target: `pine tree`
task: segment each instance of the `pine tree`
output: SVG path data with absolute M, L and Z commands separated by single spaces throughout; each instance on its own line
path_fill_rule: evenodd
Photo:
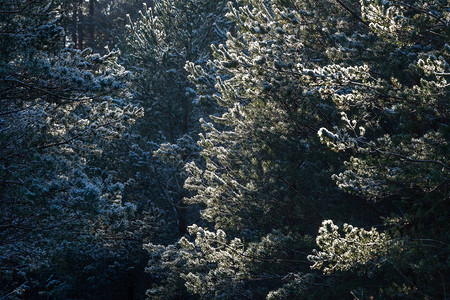
M 176 231 L 179 236 L 184 235 L 189 220 L 196 217 L 195 209 L 187 209 L 181 201 L 186 193 L 182 186 L 186 175 L 183 169 L 185 163 L 198 157 L 199 148 L 195 141 L 199 128 L 197 120 L 207 110 L 212 111 L 215 106 L 200 100 L 188 78 L 188 73 L 184 68 L 187 61 L 195 61 L 201 65 L 211 56 L 210 43 L 216 43 L 224 38 L 221 30 L 231 23 L 224 18 L 225 1 L 169 1 L 154 1 L 149 7 L 145 6 L 138 19 L 134 21 L 130 19 L 128 27 L 127 45 L 124 49 L 127 67 L 136 74 L 133 80 L 136 100 L 145 110 L 145 117 L 137 123 L 131 140 L 135 151 L 150 155 L 143 164 L 137 184 L 144 181 L 146 186 L 150 186 L 147 192 L 151 200 L 156 206 L 172 212 L 172 219 L 177 225 Z
M 315 67 L 318 61 L 329 60 L 322 50 L 321 30 L 312 25 L 300 33 L 303 23 L 320 24 L 309 10 L 318 6 L 310 2 L 289 2 L 266 4 L 261 1 L 249 1 L 247 5 L 237 8 L 230 6 L 229 16 L 238 26 L 235 36 L 229 33 L 226 45 L 213 46 L 215 59 L 208 63 L 213 72 L 191 63 L 186 66 L 203 92 L 211 91 L 208 99 L 215 99 L 224 112 L 201 121 L 205 133 L 200 136 L 201 155 L 205 161 L 188 163 L 185 169 L 190 173 L 184 185 L 194 194 L 185 202 L 200 205 L 204 226 L 189 226 L 192 242 L 183 237 L 176 245 L 158 248 L 151 260 L 151 271 L 165 272 L 167 286 L 177 282 L 179 272 L 188 290 L 205 298 L 280 298 L 298 297 L 305 290 L 314 294 L 309 283 L 319 279 L 316 273 L 311 273 L 306 257 L 313 246 L 314 227 L 318 225 L 331 207 L 338 204 L 343 197 L 330 178 L 339 163 L 335 163 L 339 155 L 331 155 L 321 143 L 316 131 L 325 124 L 335 124 L 339 119 L 332 102 L 321 98 L 317 87 L 302 85 L 302 73 L 296 73 L 298 66 Z M 342 217 L 345 213 L 337 207 L 332 214 Z M 322 16 L 327 14 L 326 6 L 318 8 Z M 358 206 L 355 200 L 349 197 L 352 205 Z M 155 261 L 160 261 L 160 268 L 155 268 Z M 159 290 L 150 290 L 152 296 Z
M 200 138 L 204 164 L 190 163 L 186 165 L 189 176 L 184 186 L 194 193 L 187 201 L 203 205 L 202 217 L 216 228 L 194 225 L 188 228 L 192 239 L 184 237 L 174 246 L 160 247 L 151 260 L 152 270 L 166 271 L 168 285 L 183 280 L 188 291 L 204 298 L 267 298 L 271 299 L 367 297 L 446 298 L 448 282 L 448 224 L 447 152 L 448 86 L 448 13 L 442 1 L 411 1 L 407 3 L 364 1 L 360 4 L 322 1 L 246 1 L 240 8 L 231 8 L 229 16 L 239 26 L 236 35 L 228 34 L 227 44 L 214 47 L 216 59 L 210 62 L 214 74 L 218 74 L 216 92 L 211 94 L 226 112 L 202 123 L 205 133 Z M 309 269 L 306 257 L 311 250 L 314 226 L 322 222 L 316 242 L 320 249 L 308 256 L 313 268 L 325 271 L 324 276 Z M 189 70 L 205 88 L 214 82 L 202 68 L 191 64 Z M 320 146 L 320 141 L 330 147 L 336 155 Z
M 209 45 L 223 38 L 221 30 L 228 25 L 220 18 L 224 8 L 224 1 L 200 1 L 168 0 L 166 1 L 155 1 L 151 7 L 144 6 L 144 10 L 140 12 L 140 18 L 134 22 L 130 21 L 128 27 L 129 31 L 126 52 L 130 68 L 136 71 L 135 81 L 138 100 L 146 108 L 147 116 L 151 117 L 154 125 L 141 134 L 155 137 L 160 136 L 163 140 L 172 143 L 184 135 L 189 134 L 198 119 L 198 109 L 193 104 L 197 96 L 192 85 L 187 78 L 188 74 L 184 69 L 186 62 L 191 61 L 201 64 L 207 60 L 210 54 Z
M 352 57 L 344 56 L 334 65 L 326 65 L 314 71 L 323 86 L 322 97 L 332 97 L 342 117 L 342 124 L 335 128 L 319 129 L 319 137 L 335 151 L 345 151 L 353 155 L 345 162 L 346 170 L 335 174 L 333 178 L 341 189 L 360 197 L 378 208 L 383 225 L 376 228 L 374 223 L 365 222 L 364 227 L 373 229 L 367 230 L 344 224 L 341 232 L 331 221 L 325 221 L 316 240 L 320 250 L 311 256 L 314 266 L 328 272 L 343 270 L 359 271 L 377 278 L 381 289 L 370 292 L 385 297 L 426 298 L 444 298 L 448 295 L 449 273 L 447 261 L 449 253 L 448 218 L 448 128 L 447 121 L 449 117 L 449 47 L 446 43 L 450 34 L 448 9 L 443 1 L 425 1 L 391 2 L 361 1 L 361 21 L 367 26 L 366 30 L 340 36 L 345 52 L 352 53 Z M 361 287 L 359 293 L 363 294 L 366 289 Z
M 0 5 L 0 35 L 2 39 L 0 54 L 1 107 L 0 112 L 0 187 L 1 191 L 0 212 L 0 259 L 1 263 L 0 288 L 1 297 L 21 297 L 26 291 L 31 298 L 39 291 L 51 297 L 64 297 L 62 293 L 70 289 L 70 279 L 64 281 L 63 276 L 69 276 L 63 269 L 70 269 L 71 254 L 99 257 L 104 254 L 102 242 L 95 239 L 98 232 L 92 225 L 99 224 L 99 212 L 115 216 L 117 222 L 134 208 L 122 205 L 120 198 L 122 184 L 113 182 L 110 176 L 92 175 L 90 160 L 101 154 L 104 145 L 120 138 L 123 132 L 142 112 L 134 106 L 128 104 L 127 83 L 130 73 L 116 63 L 119 52 L 109 52 L 103 56 L 93 53 L 88 49 L 81 51 L 70 46 L 64 47 L 59 1 L 3 1 Z

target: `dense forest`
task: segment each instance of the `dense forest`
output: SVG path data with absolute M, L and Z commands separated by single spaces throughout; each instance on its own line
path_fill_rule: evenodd
M 0 299 L 438 299 L 450 299 L 450 199 L 449 194 L 450 4 L 444 0 L 0 0 Z

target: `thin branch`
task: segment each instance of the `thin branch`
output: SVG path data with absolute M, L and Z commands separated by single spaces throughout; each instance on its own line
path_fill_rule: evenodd
M 441 18 L 440 18 L 437 16 L 428 11 L 418 7 L 413 6 L 404 2 L 397 2 L 399 6 L 404 6 L 417 11 L 425 14 L 439 21 L 443 26 L 447 27 L 449 25 Z M 394 1 L 394 5 L 396 5 L 395 3 Z
M 369 27 L 369 24 L 365 21 L 355 12 L 351 9 L 345 4 L 340 0 L 336 0 L 341 6 L 353 16 L 360 22 L 364 25 L 368 27 Z
M 4 184 L 20 185 L 23 186 L 24 184 L 23 182 L 19 181 L 4 180 L 0 181 Z
M 446 247 L 449 247 L 449 244 L 447 244 L 441 241 L 433 239 L 409 239 L 412 241 L 429 242 L 437 243 L 442 245 Z
M 48 148 L 62 145 L 67 144 L 83 135 L 81 134 L 79 134 L 69 139 L 57 143 L 44 145 L 36 148 L 36 149 L 40 150 Z
M 77 99 L 71 98 L 54 93 L 42 88 L 35 86 L 29 84 L 19 80 L 15 79 L 6 78 L 2 80 L 8 82 L 13 82 L 28 88 L 30 89 L 37 90 L 60 99 L 72 101 L 80 101 L 80 99 Z
M 429 163 L 438 164 L 442 166 L 444 168 L 448 168 L 448 165 L 443 162 L 434 160 L 427 160 L 415 159 L 408 157 L 404 155 L 399 154 L 390 152 L 386 152 L 379 149 L 376 149 L 375 151 L 384 155 L 387 155 L 397 157 L 402 159 L 406 161 L 412 162 L 423 163 Z

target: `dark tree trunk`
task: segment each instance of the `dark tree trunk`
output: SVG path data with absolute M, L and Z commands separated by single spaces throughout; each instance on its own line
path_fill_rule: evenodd
M 80 2 L 80 4 L 78 8 L 78 15 L 79 19 L 77 29 L 78 27 L 78 49 L 83 49 L 84 40 L 83 27 L 83 17 L 82 6 L 82 2 Z
M 95 21 L 95 7 L 96 1 L 94 0 L 89 0 L 89 22 L 88 29 L 90 42 L 89 40 L 89 46 L 93 47 L 95 49 L 96 44 L 95 37 L 95 28 L 96 30 Z
M 183 99 L 183 125 L 182 134 L 184 135 L 188 133 L 188 123 L 189 107 L 188 98 L 187 100 L 185 96 Z
M 74 43 L 74 47 L 77 48 L 78 39 L 77 34 L 78 28 L 78 11 L 76 6 L 73 7 L 72 20 L 72 42 Z

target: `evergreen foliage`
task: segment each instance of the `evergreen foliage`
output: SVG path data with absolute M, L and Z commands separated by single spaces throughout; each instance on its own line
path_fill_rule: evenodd
M 132 1 L 90 0 L 6 0 L 0 2 L 0 299 L 141 299 L 146 296 L 150 299 L 411 299 L 447 299 L 450 292 L 449 184 L 449 144 L 450 10 L 446 0 L 313 0 L 241 0 L 237 1 L 175 0 Z
M 152 185 L 156 189 L 151 196 L 153 201 L 161 207 L 174 211 L 179 234 L 184 235 L 187 222 L 195 216 L 195 212 L 187 210 L 182 200 L 186 193 L 182 186 L 186 176 L 183 169 L 185 163 L 198 158 L 199 147 L 195 140 L 199 130 L 198 119 L 208 111 L 213 111 L 215 106 L 210 103 L 200 102 L 194 86 L 188 79 L 188 74 L 184 68 L 187 61 L 192 60 L 202 64 L 212 55 L 208 45 L 224 39 L 222 30 L 231 24 L 224 17 L 225 3 L 221 1 L 155 1 L 150 7 L 144 6 L 144 10 L 140 12 L 140 18 L 134 22 L 130 20 L 128 27 L 127 45 L 125 49 L 126 65 L 135 72 L 134 83 L 135 98 L 147 112 L 134 128 L 139 141 L 135 143 L 139 150 L 154 156 L 147 159 L 148 168 L 145 176 L 149 175 L 156 180 Z
M 369 295 L 413 298 L 417 297 L 442 298 L 447 294 L 448 220 L 447 162 L 448 68 L 445 39 L 448 35 L 448 13 L 442 2 L 383 3 L 363 1 L 360 6 L 341 3 L 294 1 L 247 1 L 246 5 L 230 9 L 229 17 L 240 27 L 236 35 L 228 34 L 227 44 L 213 47 L 216 59 L 209 63 L 218 76 L 214 98 L 226 111 L 220 116 L 212 116 L 212 122 L 202 121 L 205 132 L 199 140 L 205 164 L 190 163 L 186 165 L 189 176 L 184 186 L 194 192 L 186 201 L 203 205 L 202 217 L 215 226 L 216 232 L 192 225 L 189 230 L 194 237 L 191 243 L 184 238 L 178 244 L 177 256 L 162 255 L 166 268 L 181 273 L 187 289 L 203 298 L 244 298 L 337 297 Z M 349 272 L 324 277 L 301 266 L 311 248 L 310 229 L 328 215 L 342 222 L 348 217 L 362 228 L 344 224 L 342 237 L 331 220 L 324 222 L 317 238 L 318 250 L 308 257 L 314 267 L 326 272 L 349 271 L 365 279 L 364 284 Z M 356 212 L 350 217 L 339 203 L 352 203 Z M 321 284 L 335 290 L 331 294 L 312 288 Z M 333 150 L 341 154 L 334 155 L 320 146 L 319 139 Z M 345 196 L 332 187 L 332 177 L 339 189 L 352 195 Z M 190 66 L 193 75 L 204 74 L 199 67 Z M 344 275 L 352 278 L 345 284 L 338 277 Z M 372 209 L 364 213 L 363 205 Z M 166 249 L 173 254 L 174 247 Z
M 17 297 L 29 289 L 28 295 L 33 295 L 35 288 L 43 295 L 49 291 L 49 297 L 64 297 L 52 294 L 71 290 L 70 281 L 62 281 L 58 274 L 70 253 L 81 253 L 83 248 L 88 250 L 82 254 L 87 257 L 107 255 L 97 237 L 98 225 L 109 215 L 115 217 L 115 222 L 106 225 L 111 227 L 120 222 L 132 208 L 121 204 L 121 184 L 114 182 L 110 176 L 92 175 L 90 161 L 94 157 L 102 154 L 103 145 L 120 138 L 126 128 L 142 115 L 142 111 L 128 103 L 127 84 L 129 73 L 117 63 L 118 52 L 111 51 L 102 56 L 94 53 L 88 48 L 82 51 L 69 46 L 63 47 L 60 8 L 61 3 L 57 1 L 2 1 L 0 8 L 0 33 L 1 37 L 0 66 L 1 93 L 0 124 L 1 161 L 0 168 L 1 195 L 0 210 L 1 267 L 0 287 L 1 297 Z
M 362 18 L 368 27 L 367 35 L 374 35 L 372 43 L 362 43 L 363 35 L 348 37 L 344 40 L 359 42 L 365 49 L 361 55 L 352 55 L 353 62 L 348 60 L 331 67 L 342 72 L 342 78 L 327 77 L 322 83 L 324 88 L 320 91 L 324 97 L 332 97 L 342 117 L 342 124 L 331 131 L 323 128 L 318 132 L 323 141 L 335 150 L 349 152 L 352 156 L 345 163 L 346 171 L 334 174 L 333 178 L 341 189 L 365 199 L 379 207 L 384 227 L 363 234 L 375 243 L 371 250 L 379 248 L 375 254 L 382 259 L 380 268 L 387 265 L 397 275 L 395 280 L 386 283 L 382 294 L 391 297 L 405 296 L 412 297 L 445 298 L 448 293 L 448 267 L 445 262 L 449 256 L 448 216 L 448 143 L 449 65 L 448 38 L 450 33 L 448 25 L 449 13 L 443 1 L 418 1 L 383 3 L 372 1 L 362 1 L 361 6 Z M 328 253 L 333 255 L 341 253 L 334 245 L 323 244 L 319 241 L 330 233 L 322 230 L 318 236 L 319 256 Z M 330 263 L 333 268 L 340 269 L 347 258 L 335 257 L 313 257 L 317 267 L 322 263 Z M 353 257 L 350 263 L 367 264 L 367 259 L 373 260 L 369 252 L 362 260 L 358 258 L 358 249 L 349 245 L 343 248 Z M 331 73 L 329 65 L 316 69 L 317 74 Z M 350 236 L 346 236 L 343 243 L 358 242 Z M 388 244 L 379 239 L 386 234 L 390 236 Z
M 334 123 L 338 119 L 332 101 L 322 101 L 316 87 L 309 88 L 299 84 L 299 78 L 292 73 L 295 62 L 314 65 L 314 60 L 328 58 L 313 51 L 304 53 L 298 50 L 303 41 L 296 33 L 301 16 L 289 15 L 293 8 L 275 6 L 271 8 L 256 0 L 251 7 L 230 8 L 229 16 L 239 27 L 236 38 L 229 33 L 226 45 L 213 46 L 215 57 L 208 65 L 213 71 L 191 64 L 186 65 L 195 80 L 207 92 L 215 82 L 216 89 L 209 98 L 216 99 L 224 113 L 211 117 L 211 121 L 201 120 L 205 133 L 200 135 L 201 154 L 205 162 L 192 162 L 185 165 L 189 175 L 184 186 L 193 192 L 193 196 L 186 198 L 186 203 L 202 205 L 201 216 L 216 227 L 214 231 L 192 225 L 188 230 L 196 237 L 192 244 L 183 238 L 177 245 L 158 250 L 156 257 L 160 259 L 164 277 L 175 281 L 179 272 L 189 291 L 207 298 L 257 298 L 278 294 L 295 295 L 296 291 L 311 288 L 300 281 L 313 281 L 306 255 L 313 245 L 315 230 L 328 210 L 343 197 L 330 178 L 334 169 L 340 166 L 335 163 L 337 155 L 328 152 L 316 134 L 324 122 Z M 168 283 L 164 281 L 165 289 L 157 288 L 166 296 Z M 321 46 L 312 42 L 307 45 L 313 49 Z M 155 258 L 149 263 L 154 271 Z M 341 216 L 342 212 L 338 209 L 333 213 Z M 316 34 L 313 28 L 309 35 Z M 151 290 L 152 297 L 156 290 Z M 213 75 L 218 77 L 211 81 Z

